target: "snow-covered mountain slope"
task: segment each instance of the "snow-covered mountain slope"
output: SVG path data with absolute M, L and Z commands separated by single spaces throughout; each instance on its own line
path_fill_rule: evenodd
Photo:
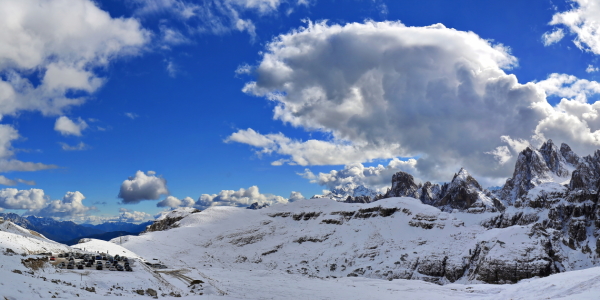
M 190 292 L 188 287 L 173 285 L 157 274 L 136 258 L 135 253 L 109 242 L 94 240 L 81 245 L 81 250 L 107 252 L 124 255 L 133 258 L 133 272 L 124 272 L 88 269 L 84 270 L 70 269 L 59 269 L 51 265 L 48 257 L 40 253 L 52 253 L 56 255 L 60 253 L 77 251 L 76 249 L 51 241 L 36 233 L 23 228 L 10 222 L 4 222 L 0 227 L 0 295 L 2 299 L 66 298 L 103 299 L 107 296 L 115 296 L 131 298 L 136 296 L 147 298 L 150 293 L 147 289 L 153 289 L 159 296 L 198 295 Z M 217 293 L 209 289 L 202 289 L 203 293 Z
M 126 237 L 121 240 L 121 245 L 144 257 L 156 258 L 173 268 L 216 266 L 232 269 L 255 270 L 274 270 L 322 278 L 333 278 L 357 276 L 384 279 L 420 279 L 438 283 L 461 282 L 512 282 L 535 276 L 546 276 L 552 273 L 553 264 L 543 259 L 547 257 L 546 238 L 531 226 L 515 226 L 508 228 L 489 230 L 479 223 L 497 215 L 490 213 L 449 213 L 407 197 L 386 199 L 368 204 L 348 204 L 325 199 L 315 199 L 274 206 L 255 211 L 229 207 L 214 207 L 184 218 L 178 222 L 178 228 Z M 513 270 L 516 262 L 527 268 L 522 272 Z M 511 267 L 510 271 L 498 274 L 498 269 Z
M 58 221 L 52 218 L 44 217 L 29 216 L 23 217 L 14 213 L 0 213 L 0 217 L 3 217 L 6 221 L 10 221 L 15 224 L 27 229 L 33 230 L 55 241 L 64 242 L 79 238 L 85 236 L 102 233 L 103 231 L 98 229 L 80 225 L 70 221 Z
M 24 254 L 25 255 L 51 252 L 66 251 L 70 248 L 65 245 L 55 242 L 34 231 L 24 228 L 9 221 L 6 221 L 0 224 L 0 249 L 6 253 Z
M 167 266 L 166 270 L 145 269 L 128 277 L 119 272 L 116 281 L 92 274 L 91 281 L 97 289 L 91 296 L 135 296 L 141 280 L 157 286 L 161 297 L 176 293 L 191 299 L 202 293 L 229 299 L 299 298 L 340 299 L 396 299 L 400 297 L 410 299 L 434 298 L 459 299 L 529 299 L 533 298 L 596 299 L 600 284 L 600 215 L 598 185 L 600 181 L 600 152 L 581 158 L 564 143 L 559 149 L 549 140 L 539 149 L 527 148 L 520 154 L 513 175 L 503 188 L 493 193 L 482 188 L 466 170 L 461 169 L 448 184 L 416 183 L 410 174 L 399 172 L 392 179 L 392 187 L 383 200 L 377 197 L 371 203 L 346 203 L 325 198 L 304 200 L 253 210 L 231 207 L 213 207 L 201 212 L 180 209 L 167 213 L 155 223 L 157 228 L 137 236 L 127 236 L 107 242 L 92 240 L 77 246 L 88 250 L 121 253 L 153 263 L 159 262 Z M 17 285 L 22 297 L 28 287 L 41 279 L 40 272 L 22 272 L 24 282 Z M 44 239 L 16 226 L 10 234 L 19 236 L 15 243 L 32 243 L 27 239 Z M 59 294 L 68 298 L 86 286 L 69 281 Z M 72 274 L 47 269 L 52 278 L 71 278 Z M 57 292 L 43 284 L 34 286 L 35 293 Z M 17 267 L 19 255 L 8 256 L 9 265 Z M 188 285 L 193 278 L 202 281 L 202 285 Z M 10 272 L 0 268 L 0 276 L 10 276 Z M 12 288 L 6 295 L 19 299 Z M 517 283 L 512 285 L 490 285 L 482 283 Z
M 254 212 L 232 208 L 214 208 L 186 217 L 175 223 L 179 228 L 129 238 L 122 245 L 143 254 L 150 242 L 166 253 L 172 244 L 177 244 L 177 261 L 165 256 L 158 259 L 182 267 L 191 260 L 207 266 L 214 265 L 226 268 L 275 270 L 321 278 L 334 278 L 356 276 L 385 279 L 418 279 L 445 284 L 455 282 L 509 283 L 532 277 L 582 269 L 600 265 L 600 214 L 597 191 L 584 184 L 582 188 L 573 188 L 567 179 L 588 170 L 584 182 L 598 182 L 600 172 L 594 156 L 580 158 L 564 143 L 559 150 L 550 140 L 539 149 L 526 148 L 520 155 L 513 176 L 497 194 L 484 190 L 466 170 L 461 169 L 447 185 L 416 184 L 412 176 L 399 171 L 392 179 L 392 187 L 385 196 L 410 196 L 385 198 L 371 203 L 344 203 L 323 199 L 314 199 L 270 207 Z
M 133 258 L 143 260 L 140 256 L 133 252 L 119 245 L 121 239 L 116 237 L 115 242 L 111 242 L 95 239 L 85 239 L 85 242 L 77 244 L 71 248 L 76 249 L 83 251 L 105 253 L 111 255 L 116 255 L 125 256 L 129 258 Z
M 276 271 L 258 270 L 233 270 L 211 267 L 203 268 L 203 273 L 214 279 L 228 294 L 217 299 L 333 299 L 353 300 L 374 299 L 388 300 L 405 299 L 436 299 L 459 300 L 469 299 L 488 300 L 501 300 L 562 299 L 587 300 L 598 299 L 598 292 L 600 288 L 600 268 L 595 268 L 552 275 L 547 278 L 524 280 L 516 284 L 505 285 L 475 284 L 466 285 L 460 284 L 451 284 L 442 286 L 422 281 L 408 280 L 398 280 L 388 281 L 357 277 L 351 277 L 332 279 L 319 279 Z

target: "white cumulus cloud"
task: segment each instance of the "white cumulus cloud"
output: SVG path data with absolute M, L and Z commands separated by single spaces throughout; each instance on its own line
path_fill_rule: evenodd
M 14 114 L 22 110 L 38 111 L 46 115 L 60 115 L 66 108 L 84 103 L 87 96 L 72 97 L 67 94 L 72 91 L 91 93 L 96 91 L 103 83 L 104 79 L 94 71 L 97 67 L 103 67 L 116 58 L 126 55 L 136 55 L 149 40 L 150 33 L 142 28 L 139 22 L 132 18 L 113 18 L 106 12 L 98 8 L 95 2 L 88 0 L 34 0 L 28 1 L 6 0 L 0 2 L 0 70 L 4 75 L 0 80 L 0 116 Z M 38 72 L 42 81 L 38 84 L 31 83 L 26 77 L 33 72 Z
M 28 210 L 32 211 L 39 210 L 46 206 L 49 197 L 45 195 L 44 191 L 40 189 L 20 190 L 12 188 L 8 188 L 0 190 L 0 207 L 6 209 Z
M 265 98 L 275 104 L 274 119 L 308 131 L 319 131 L 330 138 L 321 139 L 297 140 L 280 133 L 260 133 L 250 128 L 235 131 L 224 141 L 242 143 L 254 147 L 260 156 L 270 155 L 276 158 L 272 165 L 292 164 L 307 165 L 345 165 L 351 169 L 366 161 L 399 157 L 418 157 L 412 173 L 423 180 L 444 181 L 461 167 L 465 167 L 485 185 L 499 185 L 511 174 L 518 152 L 530 144 L 535 146 L 548 139 L 569 144 L 578 153 L 585 155 L 600 147 L 600 103 L 591 101 L 600 94 L 600 83 L 565 74 L 551 74 L 544 80 L 522 84 L 507 71 L 518 63 L 507 47 L 482 39 L 474 33 L 447 28 L 440 24 L 423 27 L 409 27 L 397 22 L 367 22 L 341 25 L 309 22 L 307 26 L 279 36 L 268 43 L 258 65 L 252 67 L 256 80 L 247 83 L 243 89 L 246 93 Z M 333 181 L 329 186 L 325 182 L 326 175 L 313 176 L 314 181 L 329 187 L 342 183 Z M 547 97 L 561 97 L 560 103 L 553 106 L 548 101 Z
M 37 216 L 50 217 L 54 217 L 63 219 L 68 218 L 72 218 L 85 215 L 91 210 L 97 209 L 94 206 L 90 207 L 85 206 L 82 201 L 86 198 L 84 195 L 78 191 L 75 192 L 67 192 L 64 197 L 60 200 L 54 200 L 49 202 L 46 207 L 35 213 Z
M 81 132 L 86 129 L 88 125 L 85 121 L 80 118 L 74 121 L 65 116 L 62 116 L 57 119 L 55 123 L 54 130 L 58 131 L 63 135 L 67 135 L 82 136 Z
M 587 74 L 588 73 L 591 73 L 600 71 L 600 68 L 596 67 L 594 67 L 594 66 L 590 64 L 586 69 Z
M 182 199 L 179 199 L 173 196 L 168 196 L 163 200 L 157 203 L 157 207 L 167 207 L 171 208 L 186 207 L 192 207 L 196 204 L 195 203 L 194 199 L 190 197 L 186 197 Z
M 584 103 L 588 102 L 588 96 L 600 93 L 600 83 L 584 79 L 580 79 L 572 75 L 552 73 L 547 79 L 537 82 L 536 85 L 546 92 L 546 96 L 557 96 L 563 98 L 570 98 L 578 101 Z
M 158 200 L 163 195 L 168 195 L 169 193 L 166 179 L 156 176 L 154 171 L 149 171 L 145 173 L 141 171 L 137 171 L 134 177 L 130 177 L 121 184 L 120 191 L 118 197 L 121 198 L 123 203 L 128 204 L 135 204 L 145 200 Z
M 117 218 L 111 219 L 120 222 L 137 223 L 143 222 L 154 219 L 153 218 L 153 216 L 145 212 L 135 211 L 130 210 L 121 208 L 120 211 L 119 209 L 120 213 Z
M 300 192 L 292 191 L 288 200 L 290 202 L 298 201 L 300 200 L 304 200 L 306 199 Z
M 237 206 L 246 207 L 256 202 L 260 205 L 266 204 L 271 205 L 277 203 L 287 203 L 288 199 L 280 196 L 269 194 L 260 194 L 258 186 L 252 186 L 247 189 L 242 188 L 238 191 L 232 190 L 223 190 L 218 194 L 202 194 L 196 203 L 196 207 L 202 210 L 214 206 Z
M 571 0 L 575 5 L 568 11 L 556 13 L 552 18 L 549 24 L 556 26 L 565 26 L 571 33 L 575 35 L 574 44 L 580 49 L 591 52 L 600 56 L 600 2 L 593 0 Z M 562 31 L 562 29 L 558 28 L 554 32 Z M 553 41 L 551 37 L 549 41 Z
M 419 157 L 416 169 L 426 180 L 443 181 L 463 165 L 473 174 L 493 178 L 505 178 L 512 166 L 507 163 L 494 169 L 489 166 L 499 164 L 495 156 L 486 153 L 506 144 L 499 138 L 506 135 L 512 140 L 530 140 L 540 119 L 544 119 L 552 108 L 546 100 L 543 90 L 532 83 L 520 84 L 515 76 L 505 72 L 518 63 L 507 47 L 482 39 L 474 33 L 455 30 L 439 24 L 423 27 L 409 27 L 397 22 L 367 22 L 341 25 L 309 22 L 307 26 L 279 36 L 268 44 L 260 62 L 254 69 L 257 79 L 245 85 L 243 92 L 265 98 L 275 103 L 274 119 L 310 131 L 320 131 L 329 134 L 330 139 L 295 140 L 280 133 L 261 134 L 251 129 L 239 130 L 227 138 L 226 142 L 241 142 L 257 148 L 259 153 L 281 156 L 273 164 L 293 163 L 302 165 L 353 164 L 380 158 Z
M 367 167 L 359 163 L 347 165 L 341 170 L 333 170 L 328 173 L 324 173 L 314 174 L 308 169 L 298 175 L 310 180 L 310 182 L 326 187 L 330 190 L 349 185 L 352 186 L 363 186 L 383 193 L 391 184 L 391 179 L 394 174 L 400 171 L 403 171 L 418 177 L 418 171 L 416 168 L 417 160 L 413 159 L 409 159 L 405 161 L 395 158 L 393 158 L 386 167 L 380 164 L 376 166 Z
M 362 142 L 352 143 L 343 140 L 327 141 L 313 139 L 305 141 L 295 140 L 287 137 L 280 133 L 263 135 L 250 128 L 245 130 L 239 130 L 228 137 L 225 141 L 243 143 L 259 148 L 258 153 L 275 153 L 288 156 L 291 159 L 283 159 L 272 162 L 273 165 L 280 165 L 284 163 L 303 165 L 329 165 L 344 164 L 368 161 L 379 158 L 392 158 L 400 155 L 402 152 L 398 144 L 377 145 L 377 144 Z
M 554 31 L 550 32 L 547 32 L 543 34 L 542 38 L 545 46 L 548 46 L 558 42 L 564 37 L 564 32 L 563 30 L 559 28 Z

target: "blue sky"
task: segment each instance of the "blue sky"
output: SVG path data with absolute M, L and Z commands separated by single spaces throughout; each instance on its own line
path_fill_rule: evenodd
M 515 1 L 253 0 L 127 0 L 36 0 L 25 3 L 7 0 L 0 3 L 0 13 L 14 17 L 1 23 L 0 72 L 0 111 L 5 132 L 1 134 L 3 161 L 41 163 L 36 166 L 2 167 L 5 186 L 0 195 L 0 206 L 7 211 L 48 216 L 83 222 L 110 220 L 142 221 L 162 210 L 178 206 L 247 205 L 252 202 L 275 203 L 305 197 L 348 183 L 384 190 L 394 171 L 409 171 L 421 180 L 446 181 L 463 165 L 487 186 L 500 185 L 510 174 L 519 150 L 551 137 L 557 143 L 566 142 L 583 156 L 600 147 L 595 104 L 598 93 L 600 38 L 592 29 L 600 23 L 600 4 L 583 1 Z M 468 106 L 460 93 L 453 96 L 450 81 L 465 83 L 460 72 L 472 72 L 476 103 Z M 468 61 L 466 68 L 455 67 L 461 61 Z M 395 69 L 385 66 L 402 61 Z M 423 28 L 438 23 L 446 27 Z M 422 83 L 427 82 L 426 90 L 419 90 Z

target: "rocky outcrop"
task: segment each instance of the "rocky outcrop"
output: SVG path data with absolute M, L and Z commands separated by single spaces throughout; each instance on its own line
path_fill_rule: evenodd
M 438 184 L 432 184 L 431 182 L 427 181 L 421 188 L 420 195 L 419 199 L 420 199 L 422 203 L 430 205 L 434 204 L 439 198 L 439 197 L 442 193 L 442 187 Z
M 249 209 L 256 210 L 264 208 L 269 206 L 269 204 L 267 203 L 263 203 L 265 204 L 261 205 L 257 202 L 252 203 L 249 207 L 248 205 L 247 209 Z
M 398 172 L 392 176 L 392 185 L 390 190 L 385 194 L 385 198 L 396 197 L 408 197 L 419 198 L 420 194 L 420 189 L 421 187 L 416 184 L 413 176 L 405 172 Z
M 578 158 L 578 163 L 576 169 L 573 171 L 569 187 L 570 190 L 581 190 L 594 191 L 598 190 L 599 186 L 600 174 L 600 150 L 597 150 L 593 155 L 589 155 L 582 158 Z
M 424 253 L 417 261 L 399 262 L 401 266 L 415 271 L 393 275 L 399 278 L 421 279 L 433 282 L 452 282 L 464 275 L 470 280 L 477 280 L 489 283 L 513 283 L 525 278 L 547 276 L 554 273 L 600 265 L 600 209 L 598 205 L 600 190 L 600 149 L 592 155 L 580 157 L 565 143 L 558 147 L 550 139 L 538 149 L 527 147 L 518 156 L 513 175 L 500 190 L 493 193 L 482 188 L 479 184 L 464 168 L 455 175 L 450 183 L 439 185 L 430 183 L 418 184 L 411 175 L 401 172 L 393 176 L 391 188 L 385 196 L 390 197 L 406 196 L 420 199 L 422 203 L 437 207 L 446 212 L 457 210 L 469 212 L 499 212 L 480 223 L 487 229 L 502 229 L 503 233 L 528 229 L 526 245 L 511 241 L 512 235 L 488 237 L 479 241 L 474 249 L 469 250 L 469 255 L 462 257 L 448 257 Z M 437 228 L 435 222 L 427 218 L 415 216 L 410 222 L 410 226 L 431 230 Z
M 558 147 L 553 144 L 552 140 L 549 140 L 545 143 L 544 143 L 538 151 L 542 156 L 549 171 L 558 176 L 566 178 L 570 175 L 569 169 L 569 165 L 573 166 L 578 163 L 572 164 L 568 163 L 566 159 L 562 154 L 569 156 L 570 160 L 573 161 L 574 157 L 568 155 L 575 154 L 571 151 L 569 146 L 565 144 L 561 144 L 561 152 Z
M 189 215 L 195 213 L 202 212 L 199 210 L 194 208 L 186 207 L 182 207 L 171 211 L 165 212 L 157 218 L 155 222 L 148 226 L 145 231 L 144 231 L 139 234 L 156 231 L 162 231 L 170 229 L 179 227 L 178 222 Z
M 455 174 L 451 182 L 447 184 L 440 185 L 427 182 L 423 185 L 415 183 L 412 175 L 404 172 L 395 173 L 392 179 L 392 186 L 382 198 L 401 197 L 411 197 L 420 199 L 422 203 L 434 206 L 446 211 L 450 211 L 454 209 L 463 210 L 471 212 L 496 211 L 505 209 L 503 204 L 494 196 L 488 191 L 483 189 L 477 181 L 468 173 L 466 169 L 461 168 L 459 172 Z
M 495 211 L 504 209 L 500 201 L 492 197 L 490 193 L 486 193 L 476 180 L 462 167 L 461 170 L 455 175 L 445 191 L 445 193 L 441 199 L 433 203 L 434 206 L 442 208 L 465 210 L 472 212 Z
M 515 201 L 521 199 L 527 195 L 529 191 L 535 187 L 547 182 L 568 181 L 570 176 L 569 169 L 575 169 L 579 159 L 577 155 L 573 153 L 568 145 L 562 144 L 560 150 L 553 144 L 552 140 L 548 140 L 538 151 L 529 146 L 518 155 L 513 176 L 507 180 L 504 186 L 499 193 L 500 198 L 510 205 L 513 205 Z
M 380 198 L 403 197 L 412 197 L 421 200 L 423 203 L 431 205 L 437 201 L 444 192 L 444 188 L 438 184 L 432 184 L 431 182 L 427 182 L 423 185 L 415 183 L 413 176 L 405 172 L 400 171 L 393 175 L 392 180 L 392 187 Z
M 347 203 L 371 203 L 371 202 L 376 199 L 371 199 L 371 197 L 367 196 L 359 196 L 355 197 L 349 196 L 342 202 Z
M 393 174 L 391 187 L 382 198 L 409 197 L 418 199 L 424 204 L 439 208 L 442 212 L 408 214 L 408 224 L 412 229 L 433 232 L 466 225 L 458 221 L 449 222 L 455 210 L 472 213 L 482 213 L 478 222 L 485 230 L 462 254 L 455 251 L 450 255 L 447 248 L 441 251 L 435 245 L 425 248 L 430 243 L 425 239 L 415 242 L 415 246 L 423 246 L 425 251 L 408 252 L 385 271 L 366 268 L 355 268 L 347 270 L 347 276 L 363 276 L 390 279 L 396 278 L 424 280 L 442 284 L 461 280 L 491 283 L 514 283 L 527 278 L 547 276 L 554 273 L 580 269 L 600 265 L 600 150 L 581 158 L 566 143 L 557 147 L 551 139 L 538 148 L 528 147 L 519 153 L 512 176 L 503 187 L 493 193 L 485 189 L 464 168 L 455 174 L 449 184 L 417 183 L 413 176 L 404 172 Z M 349 219 L 339 218 L 322 220 L 326 224 L 344 225 Z M 347 197 L 346 203 L 368 203 L 371 198 Z M 461 231 L 456 237 L 457 241 L 463 239 Z

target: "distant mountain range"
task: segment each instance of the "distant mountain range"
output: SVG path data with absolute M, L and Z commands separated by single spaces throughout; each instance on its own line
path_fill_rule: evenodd
M 108 232 L 97 234 L 81 237 L 76 238 L 72 240 L 63 242 L 61 243 L 68 245 L 73 245 L 77 244 L 80 240 L 89 238 L 93 239 L 97 239 L 106 241 L 123 236 L 130 235 L 136 235 L 140 232 L 134 232 L 136 233 L 124 231 L 111 231 L 109 232 Z
M 105 232 L 115 232 L 120 231 L 133 232 L 138 233 L 146 229 L 147 226 L 153 223 L 153 221 L 149 221 L 144 223 L 138 224 L 123 222 L 108 222 L 96 225 L 88 224 L 80 224 L 83 226 L 96 229 Z
M 86 238 L 91 237 L 99 239 L 119 237 L 118 233 L 111 232 L 125 232 L 128 234 L 137 234 L 144 230 L 148 225 L 152 224 L 152 221 L 140 224 L 136 224 L 123 222 L 107 222 L 99 225 L 85 224 L 77 224 L 71 221 L 58 221 L 51 218 L 31 216 L 23 217 L 13 213 L 0 213 L 0 217 L 10 221 L 24 228 L 36 231 L 43 235 L 49 239 L 65 244 L 69 244 L 82 238 Z

